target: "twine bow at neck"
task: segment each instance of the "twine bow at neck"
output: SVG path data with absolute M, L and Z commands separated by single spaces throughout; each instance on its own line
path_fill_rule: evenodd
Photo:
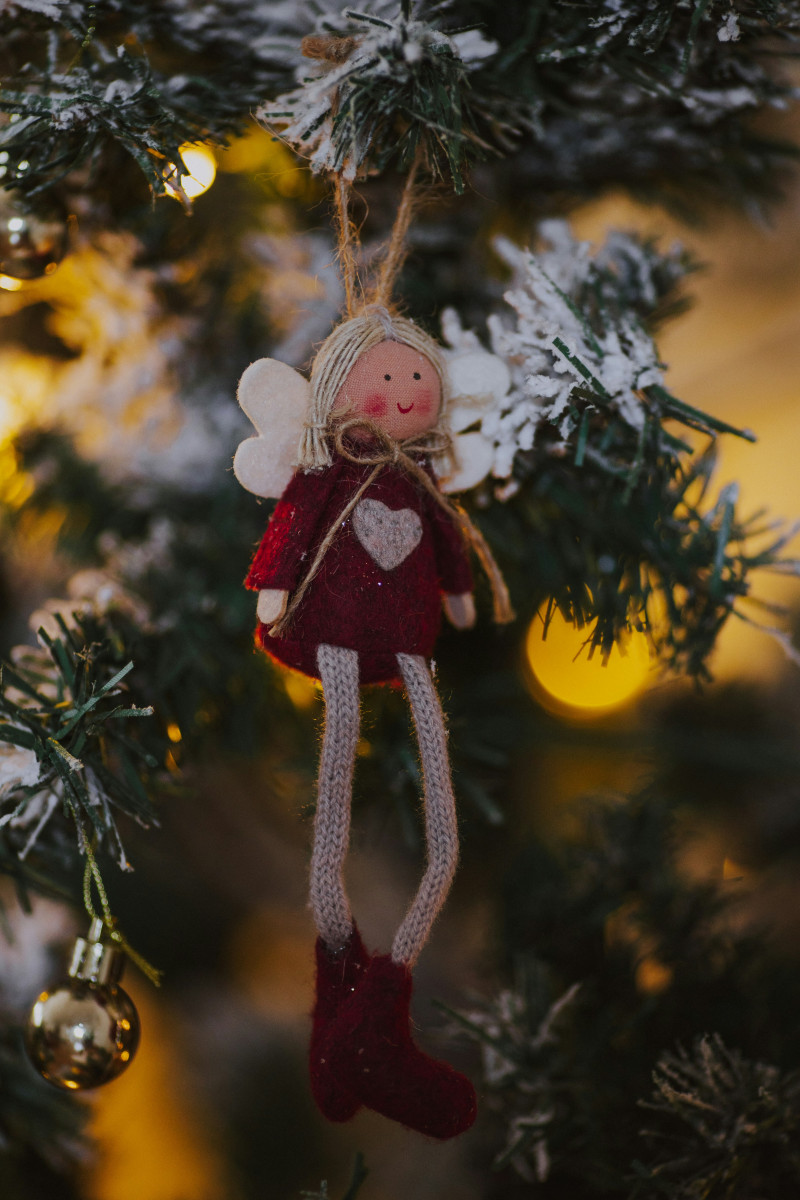
M 331 525 L 318 548 L 310 568 L 291 597 L 284 613 L 270 628 L 271 636 L 283 636 L 337 533 L 365 493 L 386 466 L 398 466 L 426 491 L 440 508 L 448 514 L 458 529 L 466 546 L 474 551 L 490 583 L 493 602 L 493 620 L 499 624 L 510 623 L 515 616 L 503 575 L 485 539 L 461 506 L 445 497 L 426 470 L 412 455 L 416 453 L 452 453 L 453 439 L 448 433 L 437 433 L 418 440 L 396 441 L 372 422 L 361 417 L 353 417 L 338 423 L 334 431 L 334 446 L 337 453 L 348 462 L 374 467 Z M 355 453 L 353 447 L 353 439 L 348 437 L 356 428 L 367 432 L 371 439 Z
M 423 470 L 410 455 L 417 454 L 453 455 L 453 438 L 448 432 L 439 431 L 423 435 L 421 439 L 411 438 L 400 441 L 393 438 L 373 422 L 363 417 L 353 417 L 336 423 L 333 432 L 335 451 L 348 461 L 358 464 L 379 466 L 400 465 L 416 478 L 415 472 Z M 361 444 L 358 454 L 353 452 L 353 440 L 350 436 L 355 430 L 364 431 L 369 435 L 369 440 Z M 427 472 L 421 471 L 428 480 Z

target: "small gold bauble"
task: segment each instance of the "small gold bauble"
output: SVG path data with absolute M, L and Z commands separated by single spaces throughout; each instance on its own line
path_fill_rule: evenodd
M 0 191 L 0 274 L 24 281 L 38 279 L 53 272 L 64 256 L 67 242 L 67 225 L 64 219 L 56 213 L 46 216 L 25 212 L 18 207 L 7 192 Z
M 42 993 L 34 1004 L 27 1031 L 27 1049 L 32 1061 L 44 1078 L 59 1087 L 74 1090 L 95 1088 L 116 1078 L 127 1068 L 137 1049 L 140 1033 L 139 1018 L 132 1001 L 125 991 L 118 987 L 106 987 L 76 980 L 72 980 L 53 991 Z
M 68 980 L 54 990 L 43 992 L 33 1006 L 26 1031 L 26 1048 L 33 1064 L 45 1079 L 60 1088 L 78 1090 L 97 1087 L 118 1077 L 131 1062 L 139 1043 L 140 1023 L 136 1008 L 127 993 L 118 985 L 123 961 L 120 951 L 104 942 L 102 921 L 94 921 L 87 939 L 77 938 Z

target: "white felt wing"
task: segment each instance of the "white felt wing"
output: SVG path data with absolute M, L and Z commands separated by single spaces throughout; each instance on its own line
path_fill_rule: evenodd
M 493 444 L 478 430 L 464 433 L 473 425 L 479 425 L 489 410 L 500 408 L 511 385 L 509 368 L 501 358 L 481 349 L 454 352 L 447 355 L 451 400 L 448 412 L 449 425 L 455 436 L 453 443 L 458 464 L 451 474 L 440 479 L 440 486 L 445 494 L 468 490 L 482 481 L 491 471 L 494 458 Z
M 234 457 L 233 467 L 236 478 L 244 488 L 263 498 L 280 498 L 292 475 L 302 428 L 308 412 L 310 387 L 308 381 L 290 366 L 277 360 L 265 358 L 252 363 L 246 370 L 239 383 L 238 402 L 258 432 L 258 436 L 249 438 L 240 444 Z
M 449 424 L 453 433 L 460 433 L 482 417 L 487 410 L 499 404 L 506 395 L 511 385 L 511 379 L 508 367 L 501 358 L 482 350 L 473 350 L 448 356 L 448 373 L 452 398 L 448 413 Z
M 442 476 L 439 480 L 439 486 L 444 493 L 454 493 L 468 490 L 480 483 L 490 472 L 493 464 L 494 454 L 493 445 L 478 431 L 458 435 L 454 439 L 454 448 L 457 459 L 457 467 L 450 475 Z

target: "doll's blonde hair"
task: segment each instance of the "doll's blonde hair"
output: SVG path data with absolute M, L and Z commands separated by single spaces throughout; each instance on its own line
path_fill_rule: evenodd
M 334 402 L 348 375 L 360 357 L 372 348 L 386 341 L 394 341 L 411 347 L 425 356 L 434 368 L 440 380 L 442 399 L 437 429 L 441 429 L 448 399 L 448 385 L 446 365 L 441 349 L 436 341 L 410 320 L 392 313 L 384 306 L 374 305 L 337 326 L 320 347 L 312 367 L 310 409 L 300 440 L 297 465 L 300 469 L 311 470 L 330 465 L 332 461 L 329 436 Z

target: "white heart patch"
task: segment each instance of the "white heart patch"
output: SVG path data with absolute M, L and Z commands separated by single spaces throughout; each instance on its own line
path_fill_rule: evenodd
M 411 509 L 392 510 L 380 501 L 373 499 L 364 499 L 359 502 L 353 514 L 353 528 L 360 543 L 376 564 L 386 571 L 392 570 L 401 564 L 416 548 L 422 537 L 422 523 L 417 513 Z

